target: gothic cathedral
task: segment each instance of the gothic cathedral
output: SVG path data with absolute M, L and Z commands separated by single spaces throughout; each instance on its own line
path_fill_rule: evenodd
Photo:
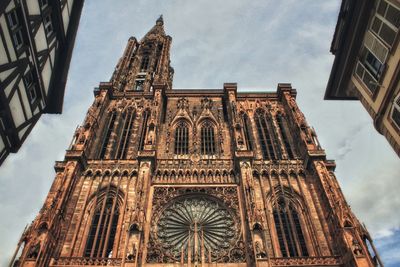
M 172 90 L 173 69 L 170 65 L 170 49 L 172 38 L 165 34 L 161 16 L 154 27 L 139 41 L 135 38 L 130 39 L 110 81 L 101 83 L 94 91 L 95 98 L 82 125 L 76 131 L 63 161 L 55 162 L 56 175 L 44 205 L 31 225 L 24 231 L 10 266 L 186 266 L 230 266 L 234 267 L 257 266 L 263 267 L 282 266 L 377 266 L 381 264 L 369 234 L 353 214 L 345 200 L 334 174 L 335 162 L 327 159 L 314 131 L 307 123 L 295 100 L 297 91 L 288 84 L 278 84 L 276 92 L 248 93 L 238 92 L 236 83 L 224 83 L 223 89 L 183 90 Z

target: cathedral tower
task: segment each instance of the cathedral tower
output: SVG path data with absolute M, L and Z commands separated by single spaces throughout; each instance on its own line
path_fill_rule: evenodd
M 368 233 L 353 214 L 345 200 L 334 174 L 335 163 L 327 159 L 314 131 L 310 128 L 295 101 L 296 91 L 288 84 L 278 84 L 277 92 L 249 93 L 238 92 L 236 83 L 225 83 L 222 90 L 172 90 L 173 71 L 169 56 L 171 37 L 166 35 L 161 17 L 155 25 L 140 41 L 131 37 L 109 83 L 101 83 L 94 91 L 95 98 L 82 125 L 77 129 L 63 161 L 55 163 L 55 179 L 43 207 L 31 225 L 24 231 L 11 266 L 243 266 L 377 266 L 380 262 Z

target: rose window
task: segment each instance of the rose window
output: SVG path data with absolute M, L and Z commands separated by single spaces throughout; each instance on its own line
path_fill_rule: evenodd
M 184 257 L 184 261 L 199 262 L 203 259 L 208 263 L 210 260 L 215 261 L 227 255 L 230 249 L 237 238 L 238 227 L 232 215 L 223 204 L 216 200 L 203 196 L 188 196 L 174 201 L 162 211 L 156 224 L 156 237 L 161 244 L 162 248 L 172 260 L 179 261 Z

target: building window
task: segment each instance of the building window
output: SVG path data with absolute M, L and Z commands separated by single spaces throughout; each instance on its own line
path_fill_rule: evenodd
M 112 112 L 110 115 L 110 118 L 107 126 L 105 132 L 106 130 L 105 134 L 101 148 L 100 155 L 99 154 L 100 159 L 103 159 L 105 157 L 108 145 L 109 144 L 111 135 L 114 129 L 115 121 L 117 116 L 116 112 Z
M 206 155 L 214 155 L 216 151 L 215 145 L 214 128 L 211 122 L 210 121 L 206 121 L 202 124 L 201 129 L 201 154 Z
M 140 137 L 139 144 L 139 150 L 144 150 L 145 142 L 147 131 L 147 126 L 149 114 L 149 112 L 147 109 L 143 114 L 143 122 L 142 124 Z
M 33 103 L 37 98 L 37 89 L 35 80 L 34 76 L 34 72 L 31 70 L 30 69 L 24 77 L 24 82 L 26 89 L 27 93 L 30 103 Z
M 276 118 L 280 133 L 281 133 L 282 140 L 284 144 L 285 149 L 289 160 L 294 158 L 294 154 L 289 140 L 289 136 L 287 132 L 287 124 L 285 119 L 281 114 L 277 114 Z
M 190 153 L 189 152 L 189 129 L 187 125 L 184 121 L 180 121 L 177 125 L 175 132 L 175 148 L 174 153 L 178 155 L 182 155 Z
M 12 40 L 17 51 L 19 49 L 23 46 L 24 42 L 24 39 L 22 29 L 22 25 L 19 18 L 17 9 L 13 9 L 13 10 L 9 12 L 7 16 L 10 28 L 11 36 L 12 34 Z
M 129 145 L 129 141 L 131 137 L 134 124 L 134 120 L 135 116 L 134 112 L 129 110 L 125 114 L 123 118 L 124 119 L 122 132 L 120 136 L 119 147 L 118 146 L 117 158 L 120 159 L 126 159 L 126 157 Z
M 119 207 L 116 194 L 113 190 L 109 190 L 106 195 L 97 202 L 95 208 L 86 244 L 84 255 L 86 257 L 103 258 L 111 256 L 116 232 L 118 222 L 119 214 Z
M 364 40 L 364 46 L 363 46 L 360 54 L 360 58 L 356 66 L 355 71 L 356 76 L 360 79 L 373 95 L 378 88 L 379 81 L 382 75 L 389 50 L 371 31 L 367 31 Z
M 49 14 L 44 17 L 44 26 L 47 38 L 48 37 L 50 37 L 53 33 L 53 25 L 52 21 L 51 14 Z
M 245 139 L 246 147 L 247 150 L 251 151 L 253 148 L 253 143 L 251 123 L 247 115 L 248 114 L 242 113 L 241 119 L 242 119 L 243 130 Z
M 136 80 L 135 83 L 135 88 L 134 86 L 135 91 L 143 91 L 144 84 L 144 80 Z
M 281 197 L 274 206 L 273 211 L 273 215 L 275 226 L 276 233 L 278 238 L 279 245 L 282 257 L 290 257 L 309 256 L 308 251 L 306 245 L 304 235 L 301 226 L 299 216 L 296 210 L 291 203 L 288 203 Z
M 17 11 L 18 10 L 14 9 L 8 14 L 8 19 L 11 29 L 13 29 L 19 26 L 20 26 L 19 20 L 18 18 Z
M 277 155 L 274 143 L 274 139 L 272 123 L 270 119 L 266 117 L 266 116 L 263 111 L 260 110 L 256 112 L 255 117 L 257 130 L 262 153 L 264 159 L 277 159 Z
M 389 50 L 393 45 L 396 39 L 396 38 L 400 24 L 400 9 L 385 0 L 380 0 L 377 6 L 375 15 L 372 19 L 370 27 L 365 35 L 362 50 L 361 48 L 360 59 L 356 65 L 355 72 L 356 76 L 360 79 L 372 94 L 374 94 L 380 86 L 379 82 L 382 76 Z
M 14 44 L 16 47 L 18 49 L 22 47 L 24 42 L 23 38 L 22 31 L 23 30 L 20 29 L 16 30 L 13 34 L 13 38 Z
M 381 0 L 378 5 L 376 14 L 373 19 L 371 26 L 371 30 L 378 36 L 388 45 L 391 47 L 394 43 L 400 24 L 400 10 L 393 5 L 383 0 Z
M 384 64 L 377 59 L 371 52 L 366 49 L 365 52 L 364 58 L 365 64 L 370 72 L 377 78 L 379 78 L 382 72 Z
M 398 94 L 393 104 L 393 108 L 392 112 L 391 117 L 393 121 L 400 130 L 400 94 Z
M 149 57 L 148 55 L 144 55 L 142 59 L 141 66 L 140 68 L 142 72 L 147 71 L 149 64 Z

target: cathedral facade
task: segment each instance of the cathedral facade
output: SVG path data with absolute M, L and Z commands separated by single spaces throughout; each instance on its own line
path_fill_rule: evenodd
M 31 225 L 24 231 L 10 266 L 244 266 L 382 266 L 368 233 L 353 214 L 345 200 L 334 174 L 335 163 L 327 159 L 314 131 L 307 123 L 296 103 L 296 90 L 289 84 L 278 84 L 277 92 L 249 93 L 238 92 L 236 83 L 225 83 L 222 89 L 172 90 L 173 71 L 169 54 L 172 38 L 164 33 L 162 17 L 140 41 L 131 37 L 110 81 L 102 83 L 94 91 L 95 98 L 82 125 L 77 129 L 63 161 L 55 163 L 55 179 L 43 207 Z

